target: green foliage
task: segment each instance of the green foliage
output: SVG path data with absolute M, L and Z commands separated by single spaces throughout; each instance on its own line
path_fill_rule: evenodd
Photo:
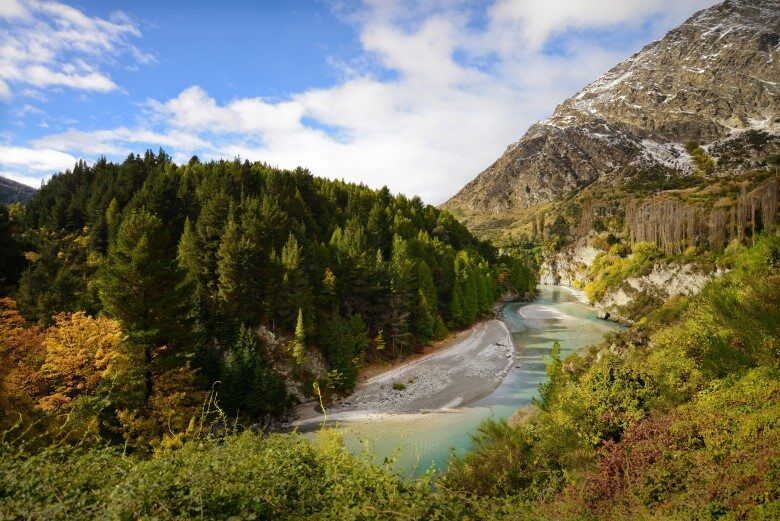
M 25 454 L 4 446 L 0 466 L 0 516 L 58 519 L 91 518 L 118 519 L 141 518 L 149 519 L 228 518 L 255 519 L 445 519 L 462 518 L 470 510 L 468 500 L 431 492 L 429 478 L 408 482 L 403 481 L 387 467 L 374 467 L 367 459 L 351 456 L 334 433 L 325 431 L 314 445 L 298 435 L 255 435 L 247 433 L 222 440 L 189 442 L 178 450 L 164 452 L 148 460 L 126 457 L 112 450 L 100 449 L 52 447 L 35 454 Z
M 656 261 L 661 256 L 661 252 L 655 244 L 640 241 L 632 246 L 630 256 L 626 257 L 626 251 L 618 245 L 613 246 L 608 253 L 600 253 L 589 268 L 589 276 L 590 282 L 585 286 L 584 291 L 592 303 L 601 300 L 608 291 L 615 289 L 627 279 L 631 277 L 645 275 L 651 271 Z
M 159 218 L 145 211 L 131 211 L 124 219 L 118 231 L 117 240 L 111 248 L 99 275 L 100 298 L 107 312 L 119 321 L 134 341 L 161 346 L 183 341 L 186 334 L 187 288 L 183 286 L 183 275 L 176 264 L 168 234 Z
M 169 345 L 193 357 L 206 389 L 219 377 L 219 366 L 241 326 L 263 326 L 279 336 L 319 343 L 336 358 L 327 360 L 345 382 L 354 381 L 355 359 L 370 361 L 406 355 L 420 345 L 447 334 L 445 322 L 463 328 L 489 312 L 497 293 L 505 291 L 496 274 L 511 261 L 499 257 L 493 247 L 477 240 L 450 215 L 415 199 L 342 182 L 317 179 L 304 169 L 279 170 L 260 163 L 224 161 L 175 165 L 164 152 L 130 156 L 119 165 L 102 159 L 92 166 L 80 161 L 73 170 L 56 175 L 36 193 L 19 218 L 25 226 L 16 235 L 25 238 L 32 253 L 15 296 L 24 315 L 46 324 L 57 311 L 105 312 L 118 319 L 139 345 Z M 335 340 L 329 318 L 339 316 L 339 331 L 350 331 L 350 339 Z M 299 313 L 306 317 L 303 336 L 297 330 Z M 15 279 L 24 263 L 17 254 Z M 292 356 L 287 352 L 274 354 L 279 360 Z M 383 343 L 365 341 L 381 334 Z M 362 325 L 352 323 L 359 315 Z
M 3 252 L 0 256 L 0 295 L 5 294 L 9 289 L 14 287 L 18 282 L 21 273 L 25 265 L 25 260 L 22 253 L 23 247 L 22 241 L 18 234 L 20 227 L 16 221 L 9 207 L 4 204 L 0 203 L 0 252 Z
M 298 365 L 303 365 L 306 361 L 306 337 L 303 318 L 303 313 L 302 309 L 299 309 L 295 332 L 291 345 L 292 356 Z
M 95 258 L 90 256 L 88 246 L 88 238 L 82 233 L 76 232 L 59 235 L 45 230 L 27 232 L 28 237 L 36 247 L 33 253 L 28 255 L 29 266 L 22 273 L 15 296 L 21 311 L 27 318 L 42 324 L 50 323 L 53 315 L 58 312 L 83 310 L 92 313 L 99 309 L 99 303 L 94 282 L 97 263 Z
M 778 343 L 780 336 L 780 237 L 763 236 L 749 249 L 733 247 L 728 259 L 733 271 L 709 283 L 696 297 L 672 299 L 640 322 L 638 328 L 613 335 L 587 353 L 560 360 L 558 347 L 553 348 L 547 371 L 549 380 L 541 385 L 537 408 L 512 424 L 490 421 L 483 424 L 474 439 L 472 451 L 462 458 L 453 457 L 443 483 L 450 489 L 533 502 L 552 518 L 675 518 L 698 519 L 720 514 L 732 518 L 766 518 L 778 512 L 778 472 L 780 429 Z M 639 269 L 658 254 L 654 246 L 641 243 L 629 260 L 614 256 L 607 260 L 627 271 Z
M 219 402 L 227 412 L 234 414 L 238 413 L 255 418 L 269 413 L 278 413 L 286 407 L 286 393 L 283 379 L 270 368 L 254 331 L 242 324 L 235 342 L 225 356 L 221 370 L 221 381 Z
M 714 171 L 715 165 L 714 161 L 698 143 L 694 142 L 688 142 L 685 147 L 689 154 L 690 154 L 695 166 L 695 171 L 698 175 L 703 176 L 709 175 Z
M 553 405 L 557 391 L 558 393 L 563 382 L 563 365 L 560 357 L 561 351 L 560 343 L 556 341 L 550 351 L 549 355 L 549 361 L 546 366 L 547 380 L 539 385 L 539 397 L 538 404 L 540 408 L 547 410 Z

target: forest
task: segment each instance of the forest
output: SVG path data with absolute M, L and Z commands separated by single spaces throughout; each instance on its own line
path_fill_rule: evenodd
M 120 165 L 103 159 L 90 166 L 82 162 L 48 181 L 26 205 L 0 206 L 3 298 L 0 302 L 0 340 L 4 370 L 0 386 L 4 429 L 19 422 L 33 422 L 41 433 L 62 429 L 147 452 L 189 428 L 205 407 L 245 424 L 268 425 L 297 401 L 347 394 L 355 385 L 359 369 L 366 364 L 400 358 L 489 314 L 499 297 L 533 292 L 535 274 L 521 262 L 500 254 L 490 244 L 477 240 L 447 213 L 414 199 L 363 186 L 317 178 L 304 169 L 286 171 L 242 160 L 202 162 L 195 156 L 185 165 L 177 165 L 163 152 L 129 156 Z

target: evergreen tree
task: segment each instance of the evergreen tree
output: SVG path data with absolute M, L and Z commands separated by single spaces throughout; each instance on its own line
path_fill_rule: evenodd
M 434 336 L 436 329 L 436 319 L 425 294 L 422 289 L 418 290 L 417 300 L 413 308 L 410 319 L 412 326 L 412 330 L 416 337 L 421 343 L 425 343 L 431 340 Z
M 306 339 L 303 315 L 303 311 L 299 308 L 294 337 L 291 344 L 291 353 L 295 362 L 299 365 L 304 365 L 306 361 Z
M 354 347 L 353 349 L 356 355 L 362 357 L 367 352 L 369 345 L 369 338 L 366 324 L 360 314 L 356 314 L 351 317 L 349 324 L 349 334 Z
M 255 332 L 245 325 L 241 325 L 235 342 L 226 355 L 222 367 L 221 382 L 222 396 L 220 400 L 224 408 L 232 414 L 241 413 L 254 416 L 278 412 L 285 407 L 286 395 L 284 384 L 279 375 L 270 368 L 264 357 Z
M 463 318 L 467 325 L 472 323 L 477 319 L 478 308 L 475 271 L 471 269 L 467 269 L 464 274 L 462 300 Z
M 142 351 L 145 377 L 146 399 L 152 395 L 152 371 L 181 362 L 175 362 L 175 354 L 187 348 L 187 291 L 183 283 L 183 275 L 176 263 L 168 235 L 160 219 L 144 210 L 133 210 L 125 217 L 118 231 L 116 243 L 112 247 L 99 275 L 99 291 L 101 300 L 109 315 L 117 319 L 133 344 Z
M 105 221 L 107 229 L 107 245 L 109 246 L 115 242 L 120 222 L 120 209 L 118 201 L 116 197 L 113 197 L 105 212 Z
M 462 292 L 460 282 L 457 282 L 453 290 L 452 298 L 450 304 L 450 318 L 454 327 L 461 327 L 466 324 L 462 303 Z
M 183 232 L 179 240 L 177 251 L 177 259 L 179 267 L 183 271 L 188 282 L 194 283 L 198 281 L 198 274 L 200 271 L 200 250 L 197 239 L 189 218 L 185 220 Z
M 238 224 L 232 216 L 228 220 L 217 254 L 218 292 L 220 298 L 229 310 L 235 313 L 245 296 L 244 288 L 243 255 L 240 231 Z
M 357 369 L 355 347 L 355 342 L 350 333 L 349 327 L 338 314 L 333 314 L 324 329 L 324 343 L 331 367 L 336 373 L 334 385 L 336 391 L 348 391 L 355 387 L 357 380 Z

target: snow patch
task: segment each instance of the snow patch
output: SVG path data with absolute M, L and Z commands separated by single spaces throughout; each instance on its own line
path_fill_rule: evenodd
M 684 147 L 681 143 L 672 142 L 668 143 L 662 143 L 648 139 L 644 139 L 639 142 L 642 148 L 642 155 L 651 160 L 673 169 L 687 172 L 692 169 L 691 159 Z

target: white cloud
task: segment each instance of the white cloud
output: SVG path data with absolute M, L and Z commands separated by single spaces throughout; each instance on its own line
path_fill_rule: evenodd
M 569 29 L 586 29 L 601 28 L 617 25 L 639 25 L 647 22 L 648 17 L 660 17 L 665 24 L 678 23 L 683 16 L 688 16 L 698 9 L 716 3 L 711 0 L 590 0 L 586 2 L 579 0 L 561 0 L 549 1 L 527 0 L 498 0 L 489 10 L 490 21 L 498 33 L 515 47 L 518 43 L 513 41 L 516 37 L 535 50 L 553 35 L 562 33 Z
M 0 96 L 9 97 L 11 92 L 9 86 L 32 87 L 39 89 L 50 87 L 66 87 L 78 90 L 98 92 L 107 92 L 117 89 L 117 85 L 101 67 L 123 55 L 129 54 L 136 63 L 147 63 L 154 58 L 131 44 L 132 40 L 141 36 L 139 29 L 131 19 L 122 13 L 116 13 L 108 20 L 96 17 L 89 17 L 78 9 L 53 1 L 27 0 L 22 2 L 13 0 L 0 0 L 0 76 L 4 81 L 5 91 L 0 87 Z
M 67 169 L 73 167 L 77 160 L 74 156 L 60 151 L 48 148 L 32 148 L 12 146 L 4 146 L 0 145 L 0 166 L 9 167 L 23 167 L 29 170 L 45 171 L 54 172 Z
M 0 17 L 9 19 L 22 18 L 28 15 L 28 12 L 19 0 L 0 0 Z
M 585 10 L 577 1 L 548 2 L 497 0 L 486 13 L 475 13 L 472 3 L 431 0 L 394 3 L 372 0 L 344 14 L 358 29 L 363 53 L 357 60 L 342 67 L 350 72 L 331 87 L 292 93 L 282 99 L 244 98 L 218 100 L 199 86 L 190 86 L 173 98 L 147 102 L 144 127 L 82 131 L 74 129 L 37 140 L 32 145 L 44 150 L 91 155 L 123 155 L 141 145 L 166 147 L 178 161 L 197 153 L 202 158 L 241 157 L 286 167 L 307 166 L 317 175 L 362 182 L 375 187 L 388 185 L 392 190 L 421 195 L 428 202 L 442 202 L 497 158 L 509 143 L 518 139 L 532 122 L 550 115 L 555 105 L 641 46 L 648 36 L 657 37 L 697 9 L 703 1 L 640 0 L 597 0 Z M 638 38 L 618 46 L 589 37 L 578 29 L 603 29 L 618 24 L 631 25 Z M 544 43 L 555 36 L 557 52 L 544 52 Z M 70 24 L 83 23 L 77 12 L 64 15 Z M 75 62 L 72 70 L 60 70 L 63 75 L 87 72 Z M 47 48 L 27 50 L 45 55 Z
M 200 149 L 208 146 L 208 142 L 195 135 L 175 130 L 163 134 L 144 129 L 132 129 L 125 127 L 120 127 L 115 129 L 92 131 L 69 130 L 63 133 L 55 134 L 38 139 L 33 142 L 35 146 L 42 149 L 63 150 L 72 150 L 91 155 L 109 155 L 118 156 L 138 151 L 133 148 L 133 144 L 152 144 L 186 151 Z

